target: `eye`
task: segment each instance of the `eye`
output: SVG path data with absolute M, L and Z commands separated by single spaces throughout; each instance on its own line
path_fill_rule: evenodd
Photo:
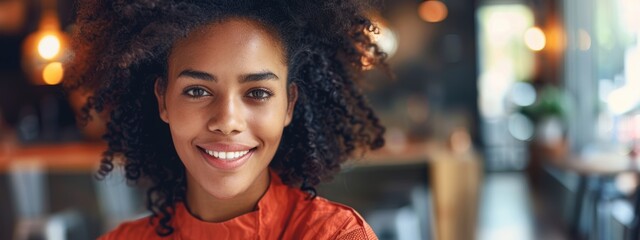
M 204 89 L 199 87 L 190 87 L 192 88 L 187 88 L 184 92 L 184 94 L 190 97 L 194 98 L 198 98 L 206 96 L 211 96 L 211 94 Z
M 251 90 L 248 94 L 248 97 L 258 100 L 263 101 L 268 100 L 273 94 L 269 91 L 265 89 L 253 89 L 255 90 Z

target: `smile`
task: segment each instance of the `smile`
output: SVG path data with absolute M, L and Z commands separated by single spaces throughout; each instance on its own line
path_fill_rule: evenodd
M 211 166 L 220 170 L 229 171 L 234 171 L 238 169 L 246 163 L 250 159 L 257 148 L 255 147 L 248 150 L 246 146 L 239 149 L 240 147 L 225 146 L 227 147 L 219 147 L 215 150 L 211 150 L 200 147 L 198 147 L 202 155 L 207 163 Z
M 224 152 L 208 150 L 204 150 L 208 155 L 224 160 L 234 160 L 242 157 L 249 153 L 249 150 L 243 151 L 228 152 Z

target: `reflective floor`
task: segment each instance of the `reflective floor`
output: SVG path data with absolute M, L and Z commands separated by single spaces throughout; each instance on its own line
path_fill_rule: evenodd
M 549 219 L 552 214 L 549 214 L 544 206 L 536 205 L 536 197 L 530 186 L 527 178 L 524 172 L 501 172 L 499 173 L 488 173 L 485 177 L 481 194 L 480 205 L 480 213 L 478 227 L 478 239 L 483 240 L 506 239 L 519 239 L 523 240 L 544 239 L 554 240 L 567 239 L 561 228 L 554 223 L 553 219 Z

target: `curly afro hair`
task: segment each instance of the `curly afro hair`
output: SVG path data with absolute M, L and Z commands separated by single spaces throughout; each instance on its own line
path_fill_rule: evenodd
M 186 188 L 185 169 L 174 148 L 168 125 L 161 121 L 153 90 L 156 79 L 166 84 L 167 58 L 174 42 L 186 36 L 194 28 L 232 18 L 245 18 L 259 22 L 275 31 L 283 44 L 289 69 L 287 82 L 298 85 L 299 95 L 291 124 L 285 128 L 279 147 L 270 165 L 286 184 L 297 187 L 315 197 L 315 186 L 340 170 L 341 163 L 366 151 L 382 147 L 384 129 L 362 94 L 357 84 L 365 68 L 378 67 L 389 73 L 384 61 L 386 56 L 371 40 L 369 33 L 377 33 L 378 29 L 364 13 L 371 6 L 358 1 L 332 0 L 215 1 L 193 0 L 98 0 L 79 3 L 73 45 L 76 54 L 69 64 L 70 74 L 65 81 L 66 89 L 91 92 L 79 118 L 84 124 L 91 119 L 90 111 L 94 110 L 107 117 L 107 130 L 103 138 L 108 144 L 96 176 L 104 177 L 114 169 L 114 160 L 121 161 L 129 181 L 148 180 L 152 184 L 147 192 L 147 207 L 152 213 L 151 220 L 158 220 L 157 235 L 167 236 L 174 232 L 170 222 L 175 203 L 184 200 Z

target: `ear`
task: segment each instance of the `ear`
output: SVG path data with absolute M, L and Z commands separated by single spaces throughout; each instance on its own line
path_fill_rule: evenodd
M 292 82 L 289 86 L 288 103 L 286 116 L 285 121 L 285 126 L 288 126 L 292 120 L 295 105 L 297 101 L 298 97 L 298 89 L 296 84 Z
M 162 80 L 159 78 L 157 78 L 154 85 L 154 91 L 158 104 L 160 118 L 166 123 L 169 123 L 168 114 L 167 114 L 165 97 L 166 91 L 166 87 L 162 87 L 160 81 Z

